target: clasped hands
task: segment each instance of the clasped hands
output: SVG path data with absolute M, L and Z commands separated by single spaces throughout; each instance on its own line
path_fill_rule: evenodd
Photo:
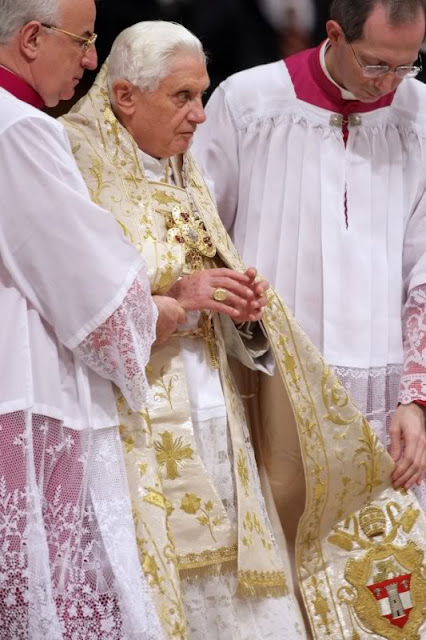
M 257 322 L 262 318 L 264 306 L 267 304 L 266 291 L 270 285 L 266 281 L 257 279 L 257 271 L 253 268 L 249 268 L 243 273 L 239 273 L 227 268 L 215 268 L 192 273 L 181 278 L 172 286 L 165 296 L 152 296 L 159 311 L 156 345 L 164 343 L 176 329 L 178 324 L 185 322 L 185 312 L 206 310 L 226 314 L 237 324 L 248 322 Z

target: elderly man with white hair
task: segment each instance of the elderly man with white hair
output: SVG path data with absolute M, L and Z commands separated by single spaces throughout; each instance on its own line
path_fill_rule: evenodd
M 147 389 L 145 368 L 153 341 L 167 337 L 185 313 L 175 301 L 162 297 L 157 304 L 162 311 L 156 328 L 157 311 L 152 301 L 145 266 L 138 252 L 123 238 L 111 217 L 91 200 L 74 160 L 63 126 L 39 110 L 43 105 L 54 106 L 62 99 L 70 99 L 85 70 L 97 66 L 94 0 L 0 0 L 0 307 L 0 351 L 2 366 L 0 393 L 0 637 L 5 639 L 58 640 L 157 640 L 164 637 L 139 562 L 111 379 L 120 387 L 134 411 L 143 408 Z
M 64 119 L 78 163 L 94 200 L 112 211 L 124 233 L 141 252 L 147 264 L 152 291 L 174 297 L 187 312 L 187 323 L 163 345 L 153 349 L 147 372 L 153 395 L 144 412 L 132 413 L 122 396 L 118 397 L 129 482 L 134 503 L 134 514 L 142 564 L 153 588 L 161 619 L 170 638 L 255 639 L 278 638 L 292 640 L 305 637 L 304 625 L 267 517 L 241 399 L 229 368 L 228 355 L 232 354 L 249 368 L 269 371 L 272 364 L 268 343 L 258 322 L 262 315 L 267 283 L 257 281 L 255 269 L 244 270 L 220 223 L 203 180 L 188 151 L 196 126 L 205 120 L 202 97 L 209 84 L 205 57 L 200 41 L 179 24 L 146 21 L 127 29 L 116 38 L 108 62 L 90 91 Z
M 286 483 L 276 489 L 292 496 L 283 523 L 298 526 L 294 564 L 314 636 L 345 640 L 387 624 L 371 596 L 378 563 L 383 560 L 383 534 L 390 550 L 397 534 L 402 549 L 418 549 L 406 559 L 413 577 L 414 609 L 398 622 L 420 629 L 426 599 L 418 557 L 423 557 L 426 523 L 413 497 L 391 489 L 392 461 L 340 383 L 274 292 L 250 269 L 245 268 L 224 229 L 204 181 L 189 151 L 194 130 L 205 119 L 201 97 L 208 85 L 205 57 L 199 40 L 179 24 L 148 22 L 134 25 L 119 35 L 92 89 L 64 119 L 74 152 L 93 199 L 113 212 L 122 231 L 146 259 L 152 292 L 176 299 L 187 314 L 187 322 L 162 345 L 153 348 L 147 371 L 152 393 L 143 411 L 133 412 L 119 392 L 117 399 L 141 563 L 148 577 L 167 636 L 195 640 L 293 640 L 307 636 L 295 596 L 285 541 L 271 499 L 263 462 L 262 436 L 269 438 L 270 414 L 275 412 L 279 429 L 289 437 L 293 432 L 300 445 L 296 466 L 290 463 Z M 246 389 L 253 437 L 258 441 L 258 471 L 247 426 L 245 408 L 232 373 Z M 339 606 L 335 605 L 356 588 L 367 603 L 363 609 L 355 597 Z M 281 386 L 272 403 L 268 394 L 270 379 Z M 294 544 L 295 527 L 286 529 L 289 544 Z M 271 378 L 271 351 L 275 357 L 276 376 Z M 405 573 L 397 579 L 408 585 Z

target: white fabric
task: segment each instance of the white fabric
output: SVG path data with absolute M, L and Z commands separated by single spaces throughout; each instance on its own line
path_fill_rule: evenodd
M 140 409 L 146 397 L 145 366 L 155 334 L 156 313 L 142 259 L 124 239 L 111 215 L 93 205 L 75 164 L 62 125 L 0 89 L 0 147 L 2 154 L 0 177 L 0 352 L 3 371 L 0 388 L 0 630 L 1 638 L 41 640 L 161 640 L 163 635 L 138 558 L 112 384 L 106 377 L 114 378 Z M 77 348 L 96 373 L 70 351 Z
M 423 148 L 426 136 L 426 118 L 422 110 L 412 114 L 412 105 L 426 99 L 426 87 L 414 80 L 404 80 L 392 107 L 362 115 L 362 126 L 350 128 L 346 149 L 341 130 L 329 125 L 330 112 L 297 100 L 284 63 L 278 62 L 238 74 L 221 85 L 213 95 L 207 108 L 207 122 L 199 128 L 193 150 L 211 181 L 220 213 L 245 261 L 252 264 L 278 289 L 304 329 L 332 365 L 363 369 L 402 363 L 401 301 L 408 289 L 426 280 L 424 263 L 415 269 L 426 246 L 425 186 L 426 170 Z M 349 227 L 345 225 L 345 193 L 347 187 Z
M 0 144 L 3 160 L 0 175 L 0 207 L 1 213 L 0 240 L 0 351 L 3 363 L 8 363 L 0 387 L 0 413 L 26 409 L 62 420 L 70 427 L 109 427 L 117 423 L 112 385 L 93 373 L 66 348 L 74 348 L 94 329 L 107 319 L 122 302 L 143 262 L 139 255 L 123 238 L 112 217 L 90 201 L 87 189 L 76 166 L 62 125 L 30 106 L 16 99 L 4 90 L 0 90 Z
M 320 61 L 321 67 L 325 75 L 331 83 L 335 85 L 339 90 L 343 99 L 348 100 L 356 100 L 356 97 L 350 92 L 342 87 L 333 79 L 328 70 L 326 63 L 326 54 L 330 46 L 328 38 L 322 45 L 320 51 Z
M 219 576 L 200 577 L 194 580 L 182 579 L 183 598 L 190 640 L 294 640 L 307 638 L 299 607 L 293 595 L 276 598 L 240 598 L 237 594 L 237 582 L 235 574 L 226 574 Z M 200 456 L 222 501 L 233 526 L 237 525 L 235 483 L 232 468 L 233 453 L 229 438 L 226 418 L 194 423 L 194 431 Z M 251 449 L 250 464 L 255 471 L 253 475 L 257 479 L 256 490 L 265 513 L 266 512 L 253 453 Z
M 66 428 L 60 422 L 44 416 L 29 416 L 27 411 L 0 416 L 0 593 L 0 637 L 5 640 L 161 640 L 163 636 L 149 593 L 149 588 L 139 564 L 119 434 L 116 429 L 74 431 Z
M 275 286 L 305 331 L 339 374 L 386 444 L 389 419 L 397 405 L 399 380 L 403 362 L 402 305 L 411 289 L 426 282 L 425 254 L 426 246 L 426 87 L 416 80 L 406 79 L 400 86 L 391 106 L 361 115 L 362 125 L 350 128 L 346 147 L 341 128 L 330 126 L 330 111 L 298 100 L 284 62 L 280 61 L 240 73 L 225 81 L 214 93 L 207 106 L 207 121 L 198 129 L 192 149 L 213 190 L 220 214 L 245 262 L 254 265 Z
M 182 360 L 184 364 L 192 420 L 209 420 L 215 418 L 221 418 L 226 416 L 226 407 L 218 370 L 212 367 L 209 361 L 205 342 L 199 339 L 180 338 Z M 165 181 L 166 174 L 167 159 L 156 159 L 139 150 L 146 177 L 150 181 Z M 187 313 L 187 322 L 179 327 L 179 331 L 186 331 L 197 327 L 200 313 L 196 311 Z

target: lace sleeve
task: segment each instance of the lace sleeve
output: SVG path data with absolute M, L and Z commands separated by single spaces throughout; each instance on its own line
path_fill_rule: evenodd
M 415 401 L 426 402 L 426 284 L 412 289 L 404 309 L 403 320 L 404 342 L 404 362 L 402 375 L 399 392 L 399 402 L 402 404 L 408 404 Z
M 146 402 L 148 387 L 145 370 L 150 357 L 151 347 L 156 337 L 157 308 L 153 302 L 145 274 L 139 272 L 122 303 L 108 319 L 91 333 L 78 345 L 74 351 L 88 366 L 101 376 L 109 379 L 117 385 L 125 397 L 130 407 L 134 411 L 140 410 Z

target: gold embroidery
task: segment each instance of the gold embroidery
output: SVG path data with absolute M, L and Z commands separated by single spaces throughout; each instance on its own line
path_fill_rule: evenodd
M 185 571 L 207 567 L 210 565 L 219 565 L 236 562 L 237 554 L 237 544 L 230 546 L 212 550 L 206 550 L 200 553 L 191 553 L 178 556 L 178 567 L 180 571 Z
M 186 460 L 190 459 L 192 460 L 194 452 L 190 446 L 184 443 L 182 437 L 173 438 L 173 434 L 169 431 L 165 431 L 159 434 L 163 442 L 155 441 L 155 449 L 157 453 L 157 460 L 161 466 L 166 466 L 166 479 L 174 480 L 180 477 L 178 470 L 179 468 L 183 468 Z
M 423 622 L 426 609 L 426 565 L 423 551 L 412 541 L 404 545 L 394 544 L 401 529 L 408 533 L 412 530 L 421 512 L 411 506 L 407 507 L 399 519 L 395 516 L 402 510 L 396 502 L 391 502 L 386 505 L 387 518 L 383 509 L 374 504 L 369 505 L 361 511 L 359 518 L 355 515 L 347 519 L 343 529 L 339 526 L 329 538 L 331 543 L 348 551 L 359 549 L 367 552 L 358 559 L 352 558 L 346 563 L 345 578 L 351 587 L 342 587 L 339 591 L 340 602 L 349 606 L 360 623 L 360 628 L 391 640 L 400 640 L 404 638 L 420 640 L 419 629 Z M 388 519 L 391 525 L 389 533 L 387 523 Z M 348 530 L 352 524 L 352 531 Z
M 163 190 L 158 189 L 154 191 L 152 195 L 153 199 L 155 199 L 157 203 L 164 206 L 164 205 L 173 204 L 179 204 L 179 200 L 172 195 L 168 195 L 168 193 L 164 190 Z
M 197 520 L 201 526 L 208 527 L 211 536 L 214 542 L 216 542 L 216 538 L 214 534 L 214 528 L 220 526 L 224 520 L 222 516 L 213 516 L 214 505 L 211 500 L 206 501 L 202 507 L 202 499 L 194 494 L 186 493 L 181 502 L 181 510 L 188 514 L 196 515 L 200 511 L 201 515 L 197 516 Z
M 161 398 L 166 399 L 170 406 L 170 409 L 173 409 L 172 398 L 172 393 L 174 384 L 177 380 L 177 377 L 175 375 L 171 375 L 167 383 L 166 379 L 166 366 L 162 366 L 158 378 L 155 378 L 152 368 L 149 370 L 147 369 L 148 374 L 150 383 L 162 390 L 160 391 L 156 390 L 153 398 L 157 400 Z
M 171 501 L 163 494 L 155 489 L 151 487 L 145 487 L 145 490 L 149 493 L 143 497 L 144 501 L 145 502 L 161 508 L 165 510 L 168 516 L 173 512 L 173 507 Z
M 244 545 L 248 547 L 252 546 L 254 543 L 253 533 L 257 533 L 260 540 L 265 549 L 270 550 L 272 549 L 272 545 L 269 540 L 261 521 L 260 517 L 255 513 L 247 512 L 244 518 L 243 522 L 243 526 L 244 530 L 248 531 L 249 535 L 245 536 L 242 540 Z
M 261 595 L 271 597 L 283 596 L 289 593 L 288 586 L 285 575 L 282 571 L 274 571 L 264 572 L 252 570 L 253 571 L 238 571 L 239 594 L 244 595 Z
M 238 457 L 238 473 L 242 484 L 244 489 L 245 495 L 248 496 L 249 494 L 249 473 L 245 458 L 244 451 L 240 447 Z

